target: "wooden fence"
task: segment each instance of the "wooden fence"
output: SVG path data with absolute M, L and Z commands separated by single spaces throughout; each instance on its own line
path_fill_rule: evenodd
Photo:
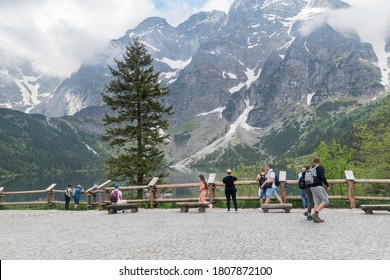
M 158 203 L 163 203 L 186 202 L 197 201 L 197 197 L 187 198 L 164 198 L 162 194 L 162 190 L 170 190 L 184 188 L 199 188 L 199 183 L 175 184 L 157 184 L 159 178 L 155 176 L 148 185 L 138 186 L 121 186 L 121 191 L 134 190 L 144 190 L 146 194 L 144 199 L 130 199 L 126 201 L 129 203 L 145 203 L 149 204 L 150 208 L 155 208 Z M 46 204 L 49 209 L 55 204 L 64 204 L 64 201 L 55 200 L 54 193 L 63 193 L 63 190 L 54 190 L 56 184 L 52 184 L 46 190 L 23 191 L 5 192 L 4 187 L 0 187 L 0 206 L 13 205 L 25 205 Z M 390 185 L 390 179 L 355 179 L 352 171 L 345 171 L 346 179 L 339 179 L 327 180 L 331 185 L 338 184 L 345 185 L 348 195 L 346 196 L 330 196 L 329 200 L 344 200 L 349 201 L 350 208 L 356 208 L 356 200 L 362 200 L 367 201 L 371 200 L 380 201 L 390 201 L 390 197 L 361 197 L 355 196 L 355 188 L 356 184 L 379 184 Z M 111 181 L 109 180 L 98 186 L 95 186 L 85 191 L 86 200 L 79 203 L 92 207 L 96 206 L 103 207 L 109 203 L 109 196 L 114 187 L 108 185 Z M 293 200 L 301 200 L 301 196 L 287 196 L 287 187 L 298 185 L 298 180 L 286 180 L 286 171 L 280 171 L 279 175 L 279 179 L 281 183 L 280 189 L 282 200 L 285 202 Z M 209 201 L 214 203 L 218 201 L 226 200 L 225 196 L 221 197 L 216 197 L 216 188 L 223 187 L 224 183 L 215 181 L 216 174 L 214 173 L 209 175 L 208 181 L 209 187 Z M 6 202 L 5 196 L 16 195 L 25 195 L 28 194 L 44 194 L 40 200 L 32 201 L 10 202 Z M 252 196 L 238 196 L 236 200 L 249 201 L 254 201 L 258 200 L 257 192 Z M 256 181 L 236 181 L 236 186 L 250 186 L 257 185 Z

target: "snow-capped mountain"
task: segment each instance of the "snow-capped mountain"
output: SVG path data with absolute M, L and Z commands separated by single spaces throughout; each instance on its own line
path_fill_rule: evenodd
M 16 64 L 11 67 L 6 65 L 0 66 L 0 108 L 7 108 L 19 110 L 28 113 L 33 113 L 39 111 L 38 107 L 45 107 L 47 103 L 53 96 L 56 89 L 61 83 L 61 79 L 41 75 L 33 71 L 29 63 L 24 63 L 20 64 Z
M 107 65 L 113 65 L 113 58 L 119 58 L 126 45 L 136 37 L 146 45 L 154 60 L 155 71 L 159 72 L 162 85 L 170 87 L 170 97 L 165 101 L 172 105 L 175 113 L 171 118 L 172 136 L 169 149 L 169 160 L 176 161 L 176 166 L 184 166 L 203 159 L 215 159 L 226 150 L 238 145 L 252 147 L 252 151 L 272 157 L 272 153 L 264 151 L 263 141 L 273 130 L 282 131 L 286 119 L 299 118 L 298 126 L 302 126 L 313 114 L 314 107 L 341 99 L 347 99 L 351 107 L 370 101 L 384 91 L 390 80 L 390 42 L 379 56 L 374 52 L 379 47 L 363 41 L 354 31 L 343 31 L 327 22 L 327 17 L 332 11 L 349 8 L 348 4 L 338 0 L 235 0 L 227 14 L 218 11 L 197 13 L 176 27 L 169 25 L 165 19 L 156 17 L 146 19 L 135 28 L 128 31 L 123 37 L 111 41 L 105 53 L 100 54 L 93 65 L 82 65 L 78 71 L 62 82 L 43 83 L 44 77 L 30 76 L 24 70 L 23 75 L 13 75 L 11 71 L 4 69 L 0 71 L 0 106 L 22 110 L 26 112 L 39 112 L 51 116 L 71 115 L 86 107 L 103 105 L 100 93 L 111 78 Z M 290 115 L 298 109 L 302 111 L 300 116 Z

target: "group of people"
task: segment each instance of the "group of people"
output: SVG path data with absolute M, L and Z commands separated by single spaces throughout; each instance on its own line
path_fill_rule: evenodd
M 313 159 L 313 165 L 309 165 L 302 168 L 302 171 L 299 175 L 299 185 L 302 190 L 302 198 L 303 206 L 308 209 L 304 214 L 307 218 L 307 220 L 316 222 L 317 224 L 325 221 L 319 217 L 319 212 L 329 204 L 329 199 L 327 193 L 323 187 L 323 183 L 329 192 L 330 186 L 327 181 L 325 175 L 325 169 L 320 164 L 320 158 L 317 157 Z M 280 203 L 284 203 L 276 191 L 276 175 L 272 168 L 272 164 L 267 164 L 265 168 L 261 168 L 256 178 L 259 188 L 258 194 L 261 208 L 265 198 L 265 205 L 270 202 L 271 197 L 274 197 Z M 234 182 L 238 179 L 232 175 L 232 170 L 228 169 L 225 176 L 222 181 L 225 185 L 225 190 L 227 211 L 230 212 L 230 203 L 232 199 L 236 213 L 238 211 L 237 204 L 237 189 Z M 204 176 L 199 174 L 200 182 L 200 186 L 199 190 L 200 194 L 198 200 L 200 202 L 206 202 L 206 193 L 208 186 Z M 314 214 L 311 213 L 314 207 Z M 308 181 L 310 176 L 312 181 Z
M 320 211 L 328 205 L 329 201 L 327 193 L 323 187 L 324 183 L 329 192 L 330 186 L 327 181 L 325 175 L 325 170 L 320 164 L 320 158 L 317 157 L 313 159 L 313 165 L 309 165 L 302 168 L 302 171 L 299 175 L 299 186 L 302 190 L 302 201 L 303 207 L 308 209 L 303 215 L 307 216 L 307 220 L 317 223 L 325 222 L 319 216 Z M 271 197 L 275 197 L 278 202 L 282 204 L 283 202 L 276 190 L 276 175 L 272 168 L 272 164 L 267 164 L 265 168 L 261 168 L 256 178 L 259 188 L 258 194 L 261 208 L 263 204 L 263 199 L 265 199 L 265 204 L 269 204 Z M 232 199 L 236 213 L 238 212 L 237 199 L 237 189 L 235 185 L 236 177 L 232 175 L 232 170 L 228 169 L 225 176 L 222 181 L 225 185 L 225 190 L 227 211 L 230 212 L 230 204 Z M 77 209 L 80 199 L 80 195 L 85 191 L 80 184 L 74 189 L 72 185 L 68 185 L 65 190 L 65 210 L 69 210 L 71 195 L 75 200 L 74 209 Z M 206 196 L 208 188 L 208 183 L 203 175 L 199 175 L 200 182 L 199 185 L 199 193 L 198 201 L 201 203 L 206 203 Z M 112 204 L 119 204 L 126 203 L 119 188 L 119 184 L 115 183 L 114 189 L 110 194 L 110 200 Z M 212 205 L 210 202 L 209 206 L 211 209 Z M 314 214 L 311 213 L 314 207 Z
M 65 210 L 69 210 L 69 206 L 71 198 L 72 196 L 74 200 L 74 209 L 77 210 L 81 195 L 84 191 L 83 187 L 80 185 L 78 185 L 75 189 L 70 183 L 65 189 L 64 193 L 65 201 Z

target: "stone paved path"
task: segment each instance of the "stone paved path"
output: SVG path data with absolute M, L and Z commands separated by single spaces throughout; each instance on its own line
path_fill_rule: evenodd
M 180 213 L 179 209 L 142 209 L 137 213 L 120 213 L 109 216 L 106 211 L 61 211 L 57 210 L 27 211 L 0 210 L 0 260 L 17 260 L 21 259 L 32 260 L 102 260 L 121 259 L 146 260 L 150 259 L 169 260 L 247 259 L 292 260 L 302 259 L 325 260 L 361 259 L 366 260 L 390 259 L 390 213 L 382 212 L 372 215 L 367 215 L 359 209 L 325 209 L 321 217 L 327 221 L 321 224 L 306 221 L 301 209 L 293 209 L 291 213 L 287 214 L 279 210 L 272 210 L 268 214 L 256 209 L 239 209 L 238 213 L 228 213 L 223 209 L 207 209 L 206 213 L 201 214 L 191 208 L 189 213 Z

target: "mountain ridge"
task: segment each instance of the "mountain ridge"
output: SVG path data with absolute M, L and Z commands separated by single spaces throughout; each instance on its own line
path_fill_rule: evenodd
M 96 106 L 88 112 L 104 108 L 100 93 L 112 78 L 107 65 L 113 65 L 113 58 L 120 59 L 120 54 L 132 39 L 137 38 L 144 43 L 154 59 L 155 70 L 160 73 L 161 84 L 170 88 L 171 95 L 164 101 L 173 106 L 175 113 L 170 120 L 172 137 L 167 152 L 167 162 L 174 166 L 187 166 L 211 157 L 215 163 L 226 153 L 240 155 L 234 151 L 247 149 L 265 159 L 274 159 L 292 151 L 296 141 L 300 139 L 297 131 L 302 134 L 314 117 L 328 114 L 322 109 L 331 107 L 333 112 L 364 105 L 385 91 L 382 81 L 384 71 L 378 67 L 378 58 L 371 44 L 362 41 L 356 33 L 338 31 L 324 20 L 331 10 L 348 9 L 349 4 L 336 0 L 267 1 L 241 0 L 233 3 L 228 13 L 217 11 L 203 12 L 193 15 L 176 27 L 171 26 L 165 19 L 157 17 L 147 18 L 120 38 L 111 40 L 106 51 L 98 55 L 96 64 L 83 65 L 67 79 L 58 83 L 55 93 L 30 110 L 31 113 L 38 111 L 52 117 L 72 114 L 77 119 L 80 112 L 91 106 Z M 282 132 L 286 135 L 293 135 L 291 143 L 283 143 L 283 152 L 269 152 L 269 143 L 276 140 Z M 96 127 L 97 134 L 101 133 L 103 127 L 96 122 L 88 128 Z

